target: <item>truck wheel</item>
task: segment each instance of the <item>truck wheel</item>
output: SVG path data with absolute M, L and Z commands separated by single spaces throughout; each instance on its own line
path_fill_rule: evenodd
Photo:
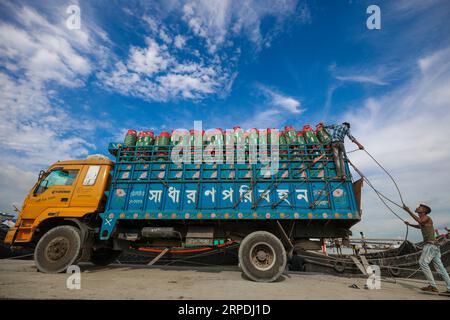
M 90 261 L 94 264 L 98 266 L 106 266 L 114 262 L 122 252 L 122 251 L 118 250 L 114 250 L 106 248 L 102 248 L 104 249 L 99 249 L 92 252 L 91 254 Z
M 75 264 L 80 255 L 81 243 L 81 239 L 79 230 L 72 226 L 65 225 L 63 226 L 56 227 L 50 230 L 41 237 L 35 249 L 34 257 L 35 263 L 39 271 L 47 273 L 57 273 L 65 271 L 70 265 Z
M 240 266 L 244 274 L 253 281 L 262 282 L 272 282 L 278 279 L 285 270 L 287 262 L 287 258 L 285 249 L 281 241 L 271 233 L 263 231 L 257 231 L 246 236 L 241 243 L 239 249 L 239 260 Z

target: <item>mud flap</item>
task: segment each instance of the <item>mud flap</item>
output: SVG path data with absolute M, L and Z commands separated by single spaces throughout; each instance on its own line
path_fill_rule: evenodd
M 357 208 L 358 211 L 361 217 L 362 214 L 361 205 L 361 197 L 363 182 L 363 178 L 360 178 L 360 179 L 354 182 L 353 182 L 352 186 L 355 197 Z

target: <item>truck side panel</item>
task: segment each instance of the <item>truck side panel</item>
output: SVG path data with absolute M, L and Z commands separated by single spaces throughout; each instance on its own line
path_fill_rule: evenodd
M 176 164 L 168 162 L 130 161 L 120 161 L 120 155 L 114 172 L 108 201 L 105 212 L 101 214 L 103 221 L 101 238 L 106 239 L 111 235 L 116 221 L 121 219 L 196 220 L 231 220 L 300 219 L 347 220 L 345 225 L 357 223 L 360 217 L 356 204 L 351 180 L 337 181 L 329 178 L 336 175 L 334 164 L 329 150 L 321 149 L 326 156 L 317 158 L 307 156 L 300 160 L 281 160 L 277 175 L 265 176 L 261 174 L 262 164 Z M 346 162 L 347 177 L 351 175 Z

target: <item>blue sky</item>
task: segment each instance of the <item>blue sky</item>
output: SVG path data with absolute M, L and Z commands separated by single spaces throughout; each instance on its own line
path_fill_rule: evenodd
M 350 121 L 355 136 L 396 176 L 410 207 L 422 201 L 431 205 L 437 226 L 450 225 L 450 152 L 448 147 L 450 86 L 450 5 L 448 1 L 418 1 L 408 0 L 386 1 L 225 1 L 170 1 L 163 1 L 4 1 L 0 2 L 0 123 L 2 167 L 0 171 L 0 210 L 9 211 L 12 203 L 20 205 L 40 170 L 57 160 L 79 158 L 95 153 L 105 154 L 108 142 L 121 139 L 127 128 L 169 130 L 176 128 L 192 128 L 194 120 L 202 120 L 205 128 L 230 128 L 238 123 L 245 128 L 281 127 L 288 124 L 300 127 L 308 123 Z M 405 228 L 379 204 L 369 188 L 364 188 L 364 220 L 353 229 L 363 230 L 371 236 L 399 236 Z M 352 153 L 351 158 L 379 187 L 395 198 L 395 190 L 389 180 L 363 153 Z M 366 28 L 367 6 L 377 4 L 381 10 L 381 30 L 370 30 Z M 67 7 L 72 4 L 81 7 L 81 30 L 71 30 L 66 27 Z

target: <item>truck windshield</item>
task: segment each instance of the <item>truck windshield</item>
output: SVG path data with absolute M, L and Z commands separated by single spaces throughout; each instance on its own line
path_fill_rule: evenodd
M 52 186 L 67 186 L 72 185 L 77 175 L 79 170 L 73 170 L 55 169 L 48 174 L 40 183 L 35 192 L 35 195 L 41 194 L 43 192 L 48 188 Z

